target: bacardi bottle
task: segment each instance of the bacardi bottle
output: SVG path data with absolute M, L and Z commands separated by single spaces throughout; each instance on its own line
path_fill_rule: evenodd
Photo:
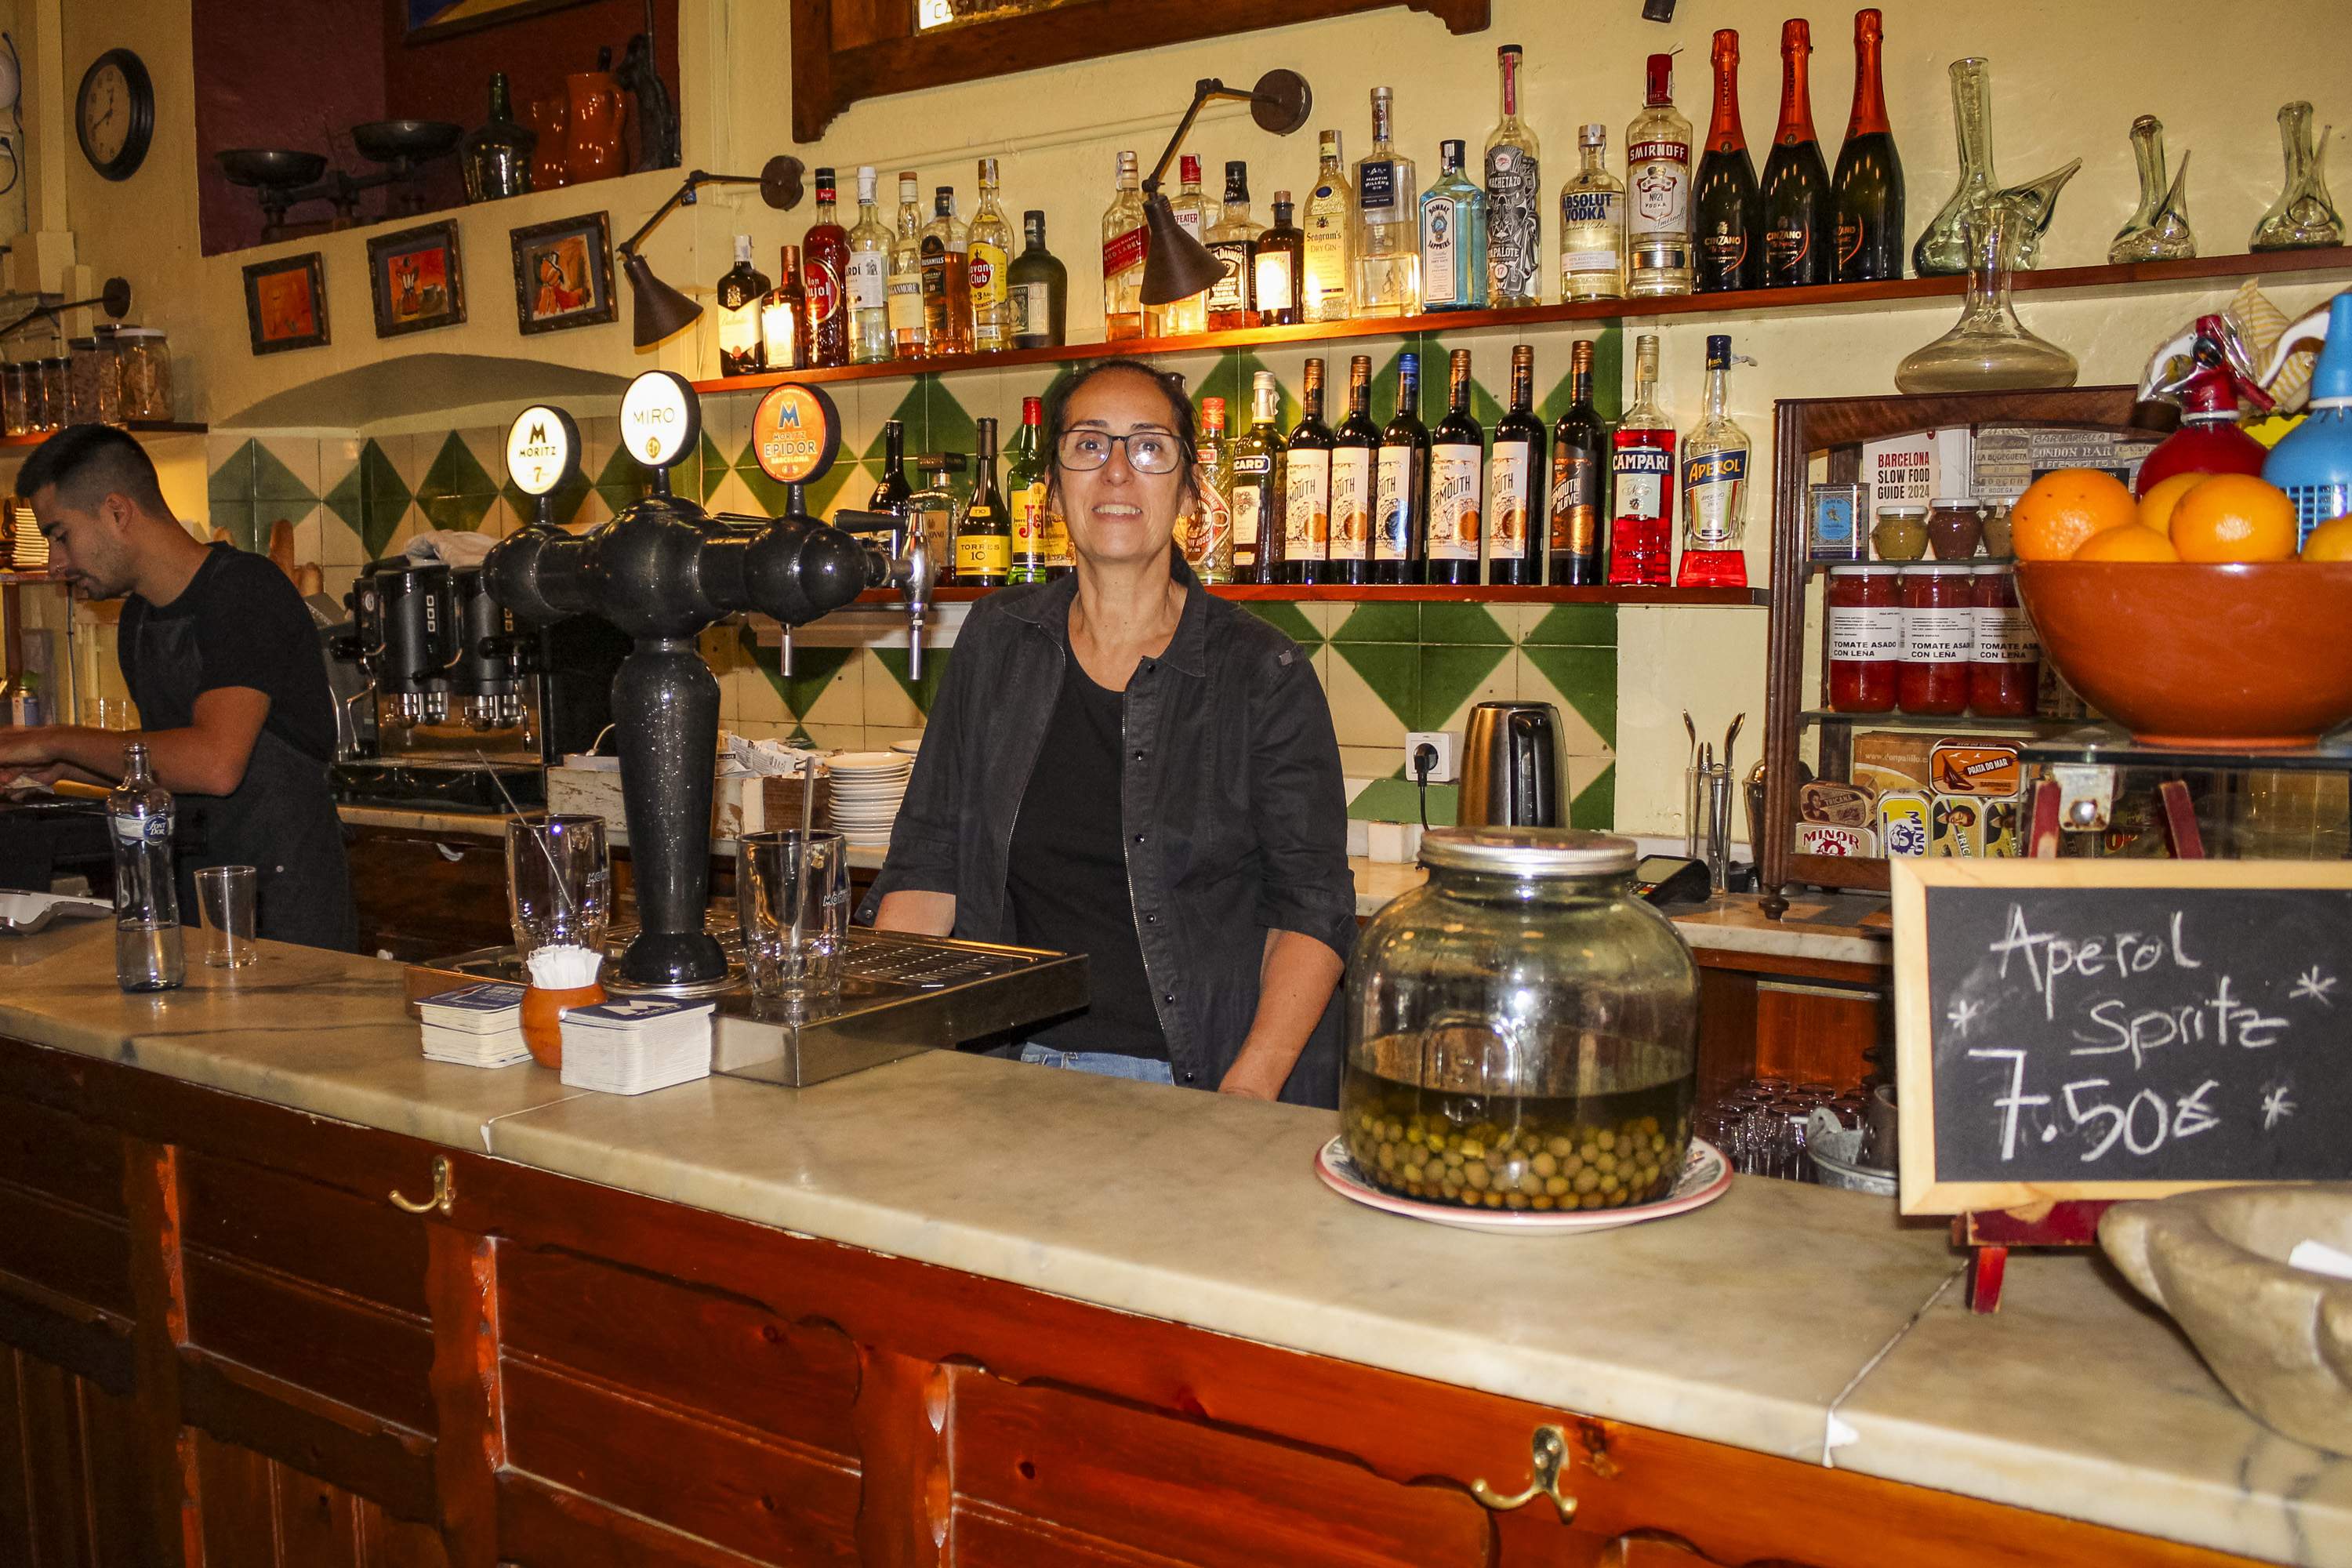
M 1481 492 L 1485 433 L 1471 413 L 1471 355 L 1468 350 L 1454 350 L 1450 357 L 1450 409 L 1431 436 L 1431 499 L 1424 546 L 1424 576 L 1427 583 L 1474 586 L 1479 583 L 1482 533 Z
M 1420 257 L 1418 241 L 1416 170 L 1412 160 L 1399 155 L 1391 141 L 1392 89 L 1383 87 L 1372 89 L 1373 144 L 1370 154 L 1356 164 L 1356 191 L 1360 217 L 1357 237 L 1355 315 L 1391 316 L 1415 314 L 1421 308 Z
M 967 271 L 971 317 L 971 347 L 974 352 L 990 353 L 1011 347 L 1008 271 L 1013 246 L 1013 229 L 1000 205 L 998 160 L 992 157 L 978 160 L 979 201 L 970 230 Z
M 1441 142 L 1441 176 L 1421 201 L 1421 272 L 1424 310 L 1480 310 L 1487 309 L 1489 283 L 1486 252 L 1487 208 L 1485 192 L 1465 174 L 1465 143 L 1458 139 Z
M 753 266 L 751 239 L 747 234 L 735 237 L 735 265 L 718 281 L 717 300 L 719 309 L 718 333 L 721 374 L 729 376 L 756 374 L 762 369 L 759 321 L 761 302 L 769 290 L 771 281 Z
M 1116 342 L 1139 338 L 1145 330 L 1140 290 L 1149 243 L 1136 154 L 1130 151 L 1117 154 L 1115 195 L 1102 220 L 1102 274 L 1106 342 Z
M 1658 338 L 1645 333 L 1637 338 L 1635 352 L 1635 396 L 1612 436 L 1612 475 L 1613 515 L 1611 527 L 1609 583 L 1618 586 L 1670 586 L 1676 439 L 1673 426 L 1655 402 L 1658 359 Z
M 1672 103 L 1672 55 L 1653 53 L 1647 60 L 1645 109 L 1628 125 L 1628 294 L 1636 298 L 1684 295 L 1693 292 L 1690 123 Z
M 815 221 L 803 236 L 801 269 L 806 323 L 807 348 L 804 363 L 820 368 L 849 363 L 849 311 L 844 288 L 849 252 L 849 234 L 838 224 L 836 171 L 825 166 L 814 172 L 817 206 Z
M 1727 414 L 1727 374 L 1733 360 L 1728 335 L 1716 334 L 1706 338 L 1705 411 L 1699 423 L 1684 438 L 1682 460 L 1684 518 L 1683 551 L 1675 584 L 1685 587 L 1745 587 L 1748 583 L 1743 548 L 1746 481 L 1751 441 Z
M 876 203 L 877 172 L 871 165 L 858 168 L 858 225 L 850 232 L 845 278 L 849 321 L 851 363 L 885 363 L 894 356 L 888 306 L 888 289 L 891 231 L 880 222 Z
M 1564 182 L 1560 194 L 1561 233 L 1560 272 L 1563 300 L 1622 298 L 1625 291 L 1625 238 L 1623 187 L 1606 169 L 1606 129 L 1597 122 L 1581 126 L 1579 136 L 1580 168 Z
M 1420 418 L 1419 353 L 1413 350 L 1399 353 L 1395 412 L 1381 435 L 1377 458 L 1371 582 L 1382 584 L 1418 584 L 1423 579 L 1422 558 L 1429 500 L 1430 435 Z
M 1311 322 L 1344 321 L 1351 314 L 1355 230 L 1359 220 L 1354 192 L 1346 176 L 1341 159 L 1339 132 L 1328 130 L 1320 133 L 1319 167 L 1302 220 L 1305 237 L 1302 289 L 1303 320 Z
M 1229 584 L 1234 580 L 1234 556 L 1230 499 L 1233 479 L 1231 452 L 1226 434 L 1226 404 L 1221 396 L 1202 399 L 1196 470 L 1197 502 L 1185 551 L 1188 561 L 1204 585 Z
M 1538 304 L 1541 279 L 1540 208 L 1543 201 L 1537 136 L 1518 116 L 1517 74 L 1523 51 L 1517 45 L 1506 45 L 1497 49 L 1502 116 L 1485 144 L 1485 184 L 1488 205 L 1488 256 L 1491 306 L 1498 309 Z

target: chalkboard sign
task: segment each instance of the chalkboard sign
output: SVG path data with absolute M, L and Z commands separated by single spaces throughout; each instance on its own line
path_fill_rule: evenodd
M 2352 1179 L 2352 864 L 2338 862 L 1928 859 L 1892 863 L 1901 1130 L 1901 1207 L 1906 1214 L 2018 1208 L 2061 1199 L 2143 1197 L 2223 1183 Z

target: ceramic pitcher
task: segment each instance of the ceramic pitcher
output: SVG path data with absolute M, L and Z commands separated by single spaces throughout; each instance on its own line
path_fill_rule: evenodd
M 527 102 L 523 118 L 539 136 L 530 168 L 532 190 L 552 190 L 572 184 L 567 143 L 570 108 L 565 96 L 553 95 Z
M 583 183 L 625 173 L 622 128 L 623 98 L 616 78 L 607 70 L 570 74 L 566 79 L 568 122 L 566 160 L 571 183 Z

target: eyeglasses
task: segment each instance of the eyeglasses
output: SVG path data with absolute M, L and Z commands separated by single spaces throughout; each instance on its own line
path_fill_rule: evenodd
M 1118 436 L 1100 430 L 1081 428 L 1064 431 L 1057 443 L 1057 458 L 1060 468 L 1075 471 L 1093 470 L 1107 465 L 1113 447 L 1124 443 L 1128 463 L 1136 472 L 1156 475 L 1174 472 L 1183 462 L 1184 449 L 1181 441 L 1173 434 L 1161 431 L 1141 431 Z

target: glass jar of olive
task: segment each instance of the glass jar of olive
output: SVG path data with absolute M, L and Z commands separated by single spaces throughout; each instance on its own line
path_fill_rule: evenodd
M 1349 983 L 1340 1116 L 1347 1152 L 1363 1179 L 1390 1192 L 1454 1206 L 1536 1211 L 1617 1208 L 1650 1202 L 1670 1192 L 1685 1168 L 1696 1086 L 1697 968 L 1680 933 L 1632 887 L 1637 847 L 1622 837 L 1558 828 L 1485 827 L 1428 832 L 1421 846 L 1427 883 L 1382 909 L 1361 933 Z

